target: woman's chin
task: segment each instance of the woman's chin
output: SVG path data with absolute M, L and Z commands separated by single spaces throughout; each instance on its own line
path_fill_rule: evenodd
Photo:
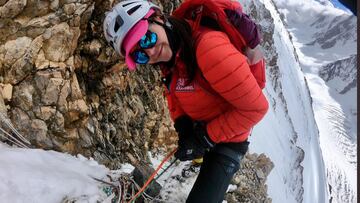
M 167 62 L 171 60 L 172 56 L 172 50 L 169 48 L 165 49 L 167 50 L 163 49 L 162 50 L 163 61 Z

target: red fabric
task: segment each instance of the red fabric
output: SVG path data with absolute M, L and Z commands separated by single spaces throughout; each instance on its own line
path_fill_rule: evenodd
M 243 50 L 247 45 L 254 49 L 260 42 L 260 38 L 259 33 L 254 22 L 245 14 L 241 11 L 243 10 L 240 2 L 231 0 L 185 0 L 171 15 L 184 19 L 190 20 L 195 22 L 193 28 L 195 31 L 199 26 L 201 18 L 206 16 L 216 20 L 219 25 L 224 32 L 227 33 L 230 39 L 239 50 Z M 239 15 L 233 19 L 231 14 L 228 16 L 226 11 L 232 11 Z M 233 20 L 237 23 L 234 24 L 228 22 Z
M 183 84 L 186 79 L 186 74 L 183 62 L 177 58 L 173 76 L 170 86 L 170 90 L 167 90 L 167 97 L 171 116 L 174 120 L 181 115 L 186 114 L 195 120 L 205 121 L 208 123 L 207 130 L 210 137 L 215 143 L 224 142 L 240 142 L 246 140 L 249 135 L 251 128 L 263 118 L 268 108 L 268 103 L 260 88 L 251 72 L 245 56 L 238 51 L 230 41 L 226 34 L 218 31 L 210 31 L 200 36 L 196 50 L 196 55 L 199 67 L 201 70 L 206 81 L 210 83 L 211 88 L 215 90 L 218 94 L 214 94 L 201 87 L 197 78 L 190 84 Z
M 252 51 L 260 44 L 261 38 L 260 33 L 255 22 L 251 20 L 249 16 L 242 12 L 242 7 L 239 1 L 223 0 L 186 0 L 173 12 L 173 16 L 183 19 L 186 19 L 190 24 L 193 30 L 194 38 L 198 38 L 201 33 L 200 21 L 205 17 L 210 18 L 217 22 L 222 31 L 226 33 L 232 43 L 240 52 L 244 53 L 249 47 Z M 265 87 L 266 78 L 265 77 L 265 65 L 264 60 L 256 64 L 249 66 L 261 89 Z M 211 91 L 211 88 L 206 85 L 204 87 Z M 252 57 L 248 56 L 251 61 Z
M 171 80 L 172 80 L 169 87 L 166 87 L 165 92 L 166 100 L 167 98 L 168 107 L 170 114 L 171 119 L 174 121 L 179 117 L 182 115 L 186 114 L 185 113 L 178 101 L 175 97 L 176 96 L 172 94 L 176 87 L 176 82 L 173 81 L 177 81 L 178 75 L 177 77 L 177 73 L 176 69 L 172 76 Z M 177 56 L 177 61 L 179 60 L 179 56 Z
M 263 59 L 258 62 L 257 63 L 250 66 L 250 69 L 253 75 L 256 76 L 255 78 L 258 84 L 261 89 L 265 88 L 266 81 L 265 64 L 265 59 Z

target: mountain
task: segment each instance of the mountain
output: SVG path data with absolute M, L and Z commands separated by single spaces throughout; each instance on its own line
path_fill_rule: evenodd
M 257 22 L 260 26 L 263 34 L 263 47 L 267 63 L 267 83 L 265 92 L 271 107 L 265 117 L 254 129 L 251 138 L 251 146 L 250 150 L 259 153 L 265 153 L 274 163 L 274 168 L 268 178 L 268 193 L 274 202 L 325 202 L 327 199 L 327 190 L 326 177 L 322 154 L 319 145 L 318 131 L 312 106 L 312 100 L 306 80 L 293 43 L 292 38 L 284 23 L 276 5 L 273 1 L 265 1 L 259 2 L 251 1 L 247 1 L 245 5 L 245 11 L 250 14 Z
M 319 72 L 319 76 L 333 89 L 339 94 L 343 95 L 349 93 L 353 88 L 357 88 L 356 79 L 357 81 L 357 55 L 353 55 L 347 58 L 338 60 L 332 63 L 326 64 L 328 65 L 323 66 Z
M 318 131 L 317 135 L 319 140 L 318 144 L 320 148 L 320 152 L 323 159 L 325 170 L 328 198 L 330 202 L 356 202 L 356 160 L 357 137 L 356 136 L 357 129 L 356 124 L 357 109 L 356 104 L 356 93 L 357 89 L 356 80 L 357 76 L 356 59 L 357 55 L 356 46 L 357 41 L 356 32 L 356 26 L 357 22 L 356 17 L 349 13 L 335 8 L 324 1 L 296 1 L 292 0 L 288 1 L 277 0 L 272 1 L 281 20 L 277 22 L 282 24 L 290 36 L 291 42 L 291 48 L 297 56 L 298 63 L 305 78 L 306 82 L 311 98 L 311 104 Z M 304 163 L 303 168 L 309 168 L 314 167 Z
M 347 44 L 348 40 L 351 43 L 356 43 L 356 36 L 354 36 L 354 27 L 356 27 L 356 20 L 354 17 L 350 16 L 346 18 L 345 16 L 340 16 L 336 17 L 330 21 L 326 21 L 328 20 L 325 15 L 321 15 L 316 21 L 309 25 L 318 29 L 319 31 L 313 34 L 314 41 L 309 42 L 309 43 L 305 45 L 312 45 L 317 44 L 323 49 L 328 49 L 335 46 L 337 44 Z
M 7 181 L 0 184 L 0 197 L 10 202 L 31 199 L 31 195 L 36 198 L 36 202 L 49 202 L 40 195 L 53 190 L 57 200 L 68 202 L 93 202 L 105 198 L 101 184 L 84 176 L 96 174 L 108 181 L 119 182 L 119 177 L 109 177 L 107 173 L 117 173 L 109 169 L 119 169 L 125 163 L 151 165 L 156 166 L 159 162 L 150 156 L 159 153 L 162 157 L 165 153 L 159 149 L 163 147 L 168 150 L 175 147 L 176 136 L 170 120 L 160 86 L 160 76 L 156 69 L 141 66 L 136 72 L 129 72 L 110 47 L 105 43 L 101 26 L 105 11 L 109 10 L 114 1 L 55 1 L 47 6 L 39 2 L 22 2 L 15 4 L 0 2 L 0 41 L 1 92 L 0 97 L 1 127 L 8 131 L 10 121 L 18 131 L 9 134 L 22 135 L 31 142 L 31 147 L 56 150 L 64 153 L 60 154 L 33 149 L 13 149 L 0 144 L 1 155 L 0 159 L 7 163 L 6 167 L 0 164 L 0 176 Z M 245 12 L 258 23 L 263 35 L 262 47 L 266 60 L 267 86 L 263 91 L 271 106 L 263 120 L 255 126 L 249 139 L 250 149 L 243 167 L 233 180 L 227 200 L 231 202 L 238 202 L 249 197 L 255 199 L 259 196 L 266 202 L 271 201 L 276 203 L 289 202 L 356 202 L 356 122 L 357 108 L 355 104 L 356 96 L 356 17 L 335 7 L 327 0 L 246 0 L 242 2 Z M 162 197 L 169 202 L 184 202 L 194 179 L 181 183 L 170 172 L 164 176 L 171 180 L 160 180 L 163 187 Z M 173 9 L 180 1 L 161 1 L 168 10 Z M 26 191 L 32 191 L 22 196 L 14 196 L 10 190 Z M 27 179 L 29 170 L 36 171 L 39 166 L 42 172 Z M 77 159 L 66 154 L 82 154 L 90 159 Z M 62 188 L 52 186 L 62 181 L 62 177 L 66 177 Z M 0 136 L 1 141 L 9 143 L 8 137 Z M 178 174 L 183 162 L 173 169 Z M 80 170 L 88 170 L 78 180 Z M 72 171 L 72 164 L 79 170 Z M 72 185 L 72 178 L 79 182 Z M 55 179 L 49 171 L 57 174 Z M 11 169 L 16 169 L 16 174 L 12 173 Z M 84 165 L 74 164 L 83 161 Z

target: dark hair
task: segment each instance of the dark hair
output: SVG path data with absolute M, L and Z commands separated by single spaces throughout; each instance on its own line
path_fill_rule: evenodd
M 180 58 L 184 63 L 186 67 L 187 77 L 188 75 L 188 81 L 186 82 L 190 82 L 194 79 L 196 71 L 198 67 L 197 61 L 196 59 L 195 44 L 195 40 L 193 39 L 191 26 L 184 19 L 180 19 L 173 16 L 167 16 L 167 20 L 171 23 L 173 27 L 172 31 L 176 39 L 179 39 L 179 46 L 180 52 L 179 54 Z

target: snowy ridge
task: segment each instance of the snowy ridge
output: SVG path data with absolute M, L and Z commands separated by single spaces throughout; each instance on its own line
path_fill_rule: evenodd
M 318 132 L 313 113 L 309 91 L 302 71 L 296 55 L 294 47 L 287 29 L 283 25 L 281 17 L 273 1 L 268 1 L 264 0 L 259 3 L 251 1 L 246 3 L 246 13 L 251 13 L 261 26 L 263 34 L 264 42 L 263 46 L 267 62 L 267 86 L 265 92 L 270 103 L 271 108 L 265 117 L 255 128 L 251 139 L 254 152 L 263 152 L 271 158 L 275 165 L 275 167 L 268 177 L 269 193 L 274 202 L 325 202 L 327 198 L 325 174 L 325 171 L 319 147 Z
M 278 0 L 275 1 L 284 20 L 286 27 L 290 33 L 299 58 L 300 63 L 308 82 L 313 104 L 315 119 L 319 129 L 319 135 L 320 145 L 326 169 L 329 195 L 329 200 L 333 202 L 356 202 L 356 147 L 357 149 L 356 140 L 356 117 L 357 113 L 356 100 L 356 55 L 356 17 L 350 14 L 335 8 L 331 5 L 322 5 L 314 1 L 298 1 L 292 0 L 286 1 Z M 306 13 L 307 15 L 300 16 L 301 13 Z

